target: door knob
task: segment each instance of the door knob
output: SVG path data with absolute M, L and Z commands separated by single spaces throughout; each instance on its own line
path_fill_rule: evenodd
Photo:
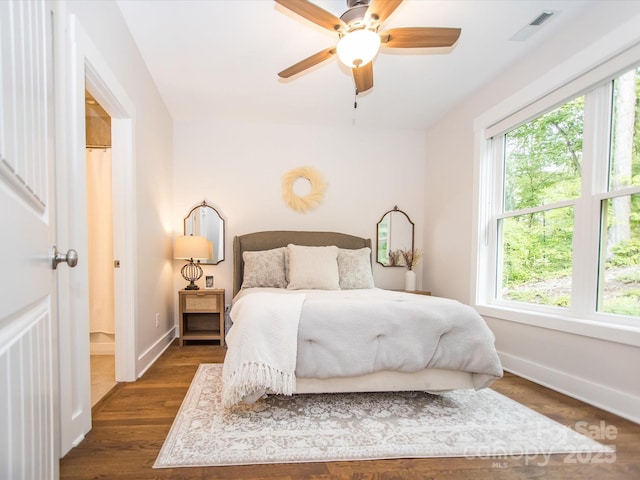
M 78 261 L 78 255 L 75 250 L 71 249 L 65 254 L 58 251 L 55 245 L 51 248 L 51 261 L 52 269 L 57 269 L 57 265 L 62 262 L 67 262 L 68 266 L 72 268 L 76 266 Z

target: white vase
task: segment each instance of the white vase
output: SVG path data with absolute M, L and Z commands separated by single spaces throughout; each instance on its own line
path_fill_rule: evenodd
M 415 291 L 416 289 L 416 275 L 414 271 L 412 270 L 407 270 L 405 274 L 405 290 L 410 291 Z

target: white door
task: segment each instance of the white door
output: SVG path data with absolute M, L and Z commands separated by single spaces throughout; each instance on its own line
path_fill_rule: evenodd
M 0 254 L 0 456 L 0 478 L 53 479 L 58 477 L 59 437 L 57 357 L 56 276 L 51 264 L 50 252 L 55 236 L 54 136 L 53 121 L 54 115 L 53 90 L 51 5 L 43 0 L 26 2 L 2 0 L 0 6 L 0 222 L 2 228 Z

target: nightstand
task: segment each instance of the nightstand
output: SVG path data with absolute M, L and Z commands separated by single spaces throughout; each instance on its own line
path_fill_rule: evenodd
M 224 346 L 224 323 L 225 289 L 200 289 L 198 290 L 179 290 L 179 320 L 180 332 L 179 345 L 183 346 L 186 340 L 218 340 L 221 346 Z

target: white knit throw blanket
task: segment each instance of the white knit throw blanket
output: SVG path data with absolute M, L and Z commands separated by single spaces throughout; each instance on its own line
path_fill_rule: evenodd
M 292 395 L 296 388 L 295 370 L 296 366 L 298 326 L 305 294 L 252 293 L 240 298 L 234 305 L 230 314 L 234 323 L 226 339 L 228 348 L 223 367 L 223 382 L 222 399 L 224 407 L 229 407 L 245 399 L 255 400 L 265 392 L 279 394 Z

